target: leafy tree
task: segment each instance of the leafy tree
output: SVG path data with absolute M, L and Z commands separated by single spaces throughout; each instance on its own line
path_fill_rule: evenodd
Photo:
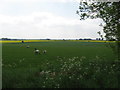
M 114 46 L 110 46 L 115 49 L 116 48 L 118 56 L 119 60 L 120 59 L 119 54 L 120 56 L 120 1 L 118 2 L 80 2 L 79 8 L 80 9 L 75 12 L 80 16 L 80 20 L 84 20 L 88 18 L 92 19 L 101 18 L 104 22 L 105 25 L 101 25 L 103 24 L 99 25 L 103 27 L 103 31 L 105 34 L 105 36 L 106 40 L 110 40 L 111 41 L 115 40 L 116 41 L 116 45 Z M 99 32 L 98 33 L 103 39 L 103 35 Z

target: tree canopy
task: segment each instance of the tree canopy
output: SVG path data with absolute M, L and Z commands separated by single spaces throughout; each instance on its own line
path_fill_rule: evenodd
M 106 41 L 107 40 L 115 40 L 117 44 L 118 53 L 120 54 L 120 1 L 118 2 L 80 2 L 79 8 L 80 9 L 75 12 L 80 16 L 80 20 L 84 20 L 88 18 L 93 19 L 100 18 L 104 21 L 104 25 L 100 24 L 102 25 L 99 25 L 103 27 L 103 31 L 105 34 Z M 103 34 L 102 36 L 100 32 L 97 33 L 103 38 Z
M 100 18 L 104 21 L 105 25 L 103 26 L 103 30 L 105 34 L 105 38 L 108 40 L 114 40 L 112 39 L 119 40 L 120 42 L 120 2 L 94 2 L 92 3 L 88 2 L 90 3 L 84 2 L 80 2 L 79 9 L 77 12 L 78 15 L 79 13 L 80 19 L 80 20 L 84 20 L 88 18 L 93 19 Z

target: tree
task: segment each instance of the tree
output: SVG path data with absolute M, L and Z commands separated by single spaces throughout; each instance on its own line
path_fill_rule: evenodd
M 114 51 L 115 49 L 116 48 L 118 56 L 118 59 L 120 59 L 119 54 L 120 56 L 120 1 L 118 2 L 80 2 L 79 8 L 80 9 L 75 12 L 80 16 L 80 20 L 84 20 L 88 18 L 93 19 L 100 18 L 104 21 L 105 25 L 102 25 L 101 23 L 102 28 L 103 26 L 103 31 L 105 34 L 106 41 L 107 40 L 114 40 L 116 41 L 116 45 L 114 47 Z M 97 33 L 103 38 L 103 34 L 102 36 L 100 32 Z M 113 46 L 112 47 L 113 49 Z

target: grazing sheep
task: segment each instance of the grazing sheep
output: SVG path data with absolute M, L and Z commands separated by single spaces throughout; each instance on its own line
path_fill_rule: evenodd
M 29 45 L 25 48 L 29 48 L 30 46 Z
M 47 51 L 45 50 L 43 50 L 44 55 Z
M 40 54 L 40 51 L 39 50 L 35 48 L 34 54 L 35 53 L 36 54 Z

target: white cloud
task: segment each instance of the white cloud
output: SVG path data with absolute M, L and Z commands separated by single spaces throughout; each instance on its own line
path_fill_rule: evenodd
M 75 19 L 67 18 L 55 15 L 51 13 L 45 12 L 35 12 L 31 14 L 26 16 L 10 16 L 0 15 L 0 28 L 2 31 L 2 37 L 21 38 L 82 38 L 89 37 L 93 38 L 98 37 L 97 33 L 96 32 L 102 29 L 98 26 L 100 20 L 92 20 L 80 21 L 79 19 Z
M 74 14 L 75 8 L 72 10 L 70 9 L 77 6 L 77 4 L 75 3 L 74 5 L 73 2 L 78 2 L 80 1 L 78 0 L 0 0 L 0 30 L 2 30 L 2 34 L 1 37 L 16 38 L 82 38 L 89 37 L 93 38 L 98 37 L 97 33 L 96 32 L 102 29 L 98 26 L 100 21 L 101 20 L 90 20 L 80 21 L 79 18 L 80 17 L 76 15 L 77 18 L 76 19 L 74 18 L 75 12 Z M 68 3 L 66 2 L 70 2 L 69 4 L 65 4 L 65 5 L 69 5 L 65 7 L 63 4 L 64 8 L 63 8 L 64 10 L 62 12 L 62 8 L 58 8 L 56 7 L 60 5 L 62 7 L 59 3 Z M 40 3 L 41 2 L 52 2 L 52 3 L 50 6 L 48 4 L 42 3 Z M 54 5 L 56 5 L 55 7 L 49 7 L 52 5 L 56 4 Z M 57 14 L 57 12 L 56 10 L 54 11 L 56 8 L 59 10 Z M 68 10 L 69 12 L 68 14 L 64 12 Z M 59 13 L 63 13 L 63 15 L 61 17 Z M 39 4 L 41 5 L 41 7 L 37 7 L 39 6 Z M 47 8 L 52 8 L 50 9 L 45 9 Z M 72 16 L 67 16 L 70 14 Z M 64 13 L 65 13 L 67 15 L 64 15 Z M 48 5 L 48 6 L 46 6 L 44 5 Z M 43 8 L 42 5 L 42 4 L 43 4 Z M 57 4 L 55 3 L 57 2 Z M 72 4 L 70 4 L 71 2 Z M 43 11 L 44 9 L 44 13 Z M 49 11 L 50 10 L 52 11 Z M 56 14 L 58 15 L 55 15 Z
M 27 3 L 40 2 L 59 2 L 63 3 L 72 2 L 79 2 L 79 0 L 4 0 L 0 2 L 12 2 L 17 3 L 15 2 L 20 3 L 21 2 L 26 3 L 27 1 Z

